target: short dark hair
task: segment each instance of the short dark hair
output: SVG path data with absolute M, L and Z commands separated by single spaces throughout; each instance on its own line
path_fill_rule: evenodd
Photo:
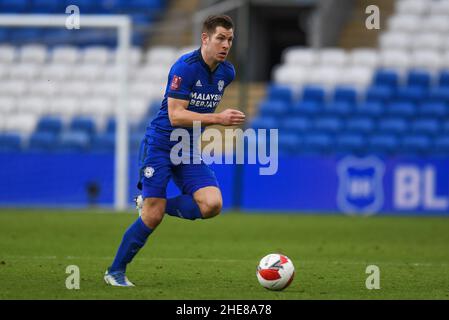
M 204 21 L 203 25 L 202 32 L 211 35 L 215 32 L 216 28 L 220 26 L 228 30 L 230 29 L 234 29 L 234 24 L 231 18 L 227 15 L 211 15 Z

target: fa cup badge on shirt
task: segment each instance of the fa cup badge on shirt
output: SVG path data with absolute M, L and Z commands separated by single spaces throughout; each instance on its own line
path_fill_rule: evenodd
M 176 75 L 174 75 L 171 83 L 170 89 L 173 90 L 178 90 L 180 87 L 182 79 L 183 78 Z

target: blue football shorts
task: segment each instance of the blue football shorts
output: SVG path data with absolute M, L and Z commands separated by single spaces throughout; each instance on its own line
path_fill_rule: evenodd
M 177 165 L 173 164 L 170 158 L 170 146 L 160 143 L 160 138 L 146 136 L 141 143 L 139 153 L 139 179 L 138 188 L 142 190 L 142 195 L 144 199 L 149 197 L 166 198 L 166 189 L 171 178 L 183 194 L 189 194 L 191 195 L 199 189 L 209 186 L 219 187 L 215 174 L 211 168 L 201 160 L 201 163 L 197 164 L 192 163 L 188 164 L 182 163 Z

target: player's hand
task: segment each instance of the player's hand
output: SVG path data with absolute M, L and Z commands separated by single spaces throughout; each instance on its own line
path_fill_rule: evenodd
M 219 113 L 220 124 L 226 126 L 239 125 L 244 123 L 245 121 L 245 117 L 246 117 L 244 113 L 238 110 L 234 109 L 227 109 Z

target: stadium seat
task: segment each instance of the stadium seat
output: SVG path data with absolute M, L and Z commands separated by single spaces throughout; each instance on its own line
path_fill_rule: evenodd
M 399 118 L 384 118 L 379 120 L 378 124 L 378 128 L 377 128 L 379 133 L 396 134 L 402 134 L 407 131 L 408 127 L 407 121 L 405 119 Z
M 317 63 L 318 57 L 315 50 L 310 48 L 300 47 L 291 47 L 286 49 L 283 53 L 283 60 L 286 64 L 290 65 L 294 65 L 311 66 Z
M 342 153 L 359 153 L 363 151 L 366 147 L 366 143 L 365 139 L 362 135 L 356 134 L 341 134 L 336 137 L 336 144 L 337 152 Z
M 314 116 L 319 115 L 322 110 L 323 110 L 323 106 L 320 104 L 316 102 L 312 101 L 306 101 L 304 102 L 299 102 L 293 105 L 293 106 L 292 110 L 295 115 L 302 116 Z
M 368 143 L 369 149 L 370 151 L 375 153 L 385 155 L 383 154 L 397 153 L 399 144 L 399 142 L 398 138 L 394 135 L 382 134 L 381 132 L 381 134 L 370 136 L 368 139 Z
M 284 130 L 288 132 L 292 132 L 300 134 L 306 132 L 310 129 L 312 124 L 310 120 L 307 118 L 303 116 L 301 117 L 298 116 L 294 117 L 288 117 L 284 119 L 281 123 L 280 130 Z
M 37 152 L 50 152 L 56 148 L 58 141 L 57 135 L 53 132 L 49 131 L 39 131 L 34 133 L 30 136 L 28 143 L 28 147 L 27 149 L 28 151 Z
M 304 135 L 303 142 L 304 149 L 302 150 L 306 153 L 310 153 L 314 154 L 319 153 L 327 153 L 331 151 L 333 144 L 333 140 L 330 135 L 322 133 L 310 133 Z
M 8 64 L 12 63 L 17 59 L 17 55 L 18 55 L 15 47 L 11 45 L 6 44 L 2 44 L 1 46 L 0 44 L 0 63 L 3 64 Z
M 326 104 L 324 110 L 326 114 L 331 115 L 342 117 L 346 117 L 348 116 L 352 113 L 353 109 L 352 105 L 350 102 L 342 101 L 338 101 L 340 102 L 335 102 Z
M 377 86 L 394 88 L 398 87 L 399 83 L 399 75 L 396 71 L 387 69 L 380 69 L 375 72 L 373 81 L 373 85 Z
M 396 12 L 400 13 L 401 14 L 408 14 L 421 15 L 428 12 L 430 9 L 429 5 L 427 0 L 401 0 L 403 1 L 398 1 L 395 3 L 396 7 Z
M 281 101 L 274 101 L 266 100 L 261 103 L 259 107 L 260 113 L 260 115 L 265 116 L 263 117 L 270 116 L 283 116 L 288 114 L 290 110 L 290 106 L 288 103 Z
M 380 62 L 380 58 L 378 53 L 377 50 L 369 48 L 357 48 L 352 50 L 349 59 L 349 63 L 353 66 L 359 66 L 373 68 L 379 67 L 378 66 Z
M 395 102 L 402 103 L 418 103 L 424 100 L 427 94 L 427 92 L 424 88 L 420 87 L 410 87 L 406 86 L 402 87 L 398 87 L 393 99 Z
M 426 89 L 430 87 L 431 83 L 431 74 L 428 72 L 424 70 L 410 70 L 407 76 L 406 85 L 409 87 L 421 87 Z
M 1 1 L 0 2 L 0 12 L 9 13 L 21 13 L 25 12 L 28 5 L 28 1 L 26 0 L 3 0 Z
M 395 102 L 397 103 L 392 103 L 388 105 L 387 104 L 386 110 L 387 114 L 391 116 L 395 116 L 399 117 L 410 118 L 416 115 L 417 113 L 415 105 L 411 103 L 407 102 Z
M 438 82 L 439 86 L 444 87 L 449 87 L 449 70 L 447 69 L 443 70 L 441 70 L 438 76 Z
M 348 86 L 337 86 L 334 91 L 333 97 L 333 101 L 336 102 L 346 102 L 354 106 L 357 102 L 358 94 L 357 96 L 357 91 L 354 87 Z
M 355 118 L 348 119 L 345 126 L 345 131 L 352 133 L 364 134 L 368 134 L 374 131 L 375 127 L 375 124 L 373 120 L 369 118 L 363 117 L 353 117 Z
M 420 25 L 422 25 L 424 19 L 420 16 L 412 14 L 395 14 L 388 19 L 388 29 L 395 32 L 401 32 L 412 33 L 418 30 Z
M 274 101 L 274 100 L 288 103 L 292 103 L 293 101 L 293 93 L 291 89 L 289 87 L 285 86 L 274 85 L 270 85 L 268 89 L 268 100 Z
M 318 63 L 325 66 L 335 66 L 333 67 L 343 66 L 347 63 L 348 59 L 348 57 L 345 50 L 340 48 L 325 48 L 321 50 L 320 51 L 318 57 Z
M 377 118 L 383 115 L 384 111 L 384 106 L 385 105 L 380 102 L 367 102 L 359 104 L 358 104 L 355 110 L 355 112 L 357 115 L 369 117 L 373 118 Z
M 326 96 L 325 90 L 323 87 L 317 86 L 304 86 L 302 94 L 302 101 L 307 102 L 309 102 L 324 103 Z
M 425 102 L 420 105 L 420 106 L 418 110 L 419 114 L 426 117 L 433 117 L 437 119 L 445 118 L 444 117 L 448 115 L 448 110 L 445 103 L 437 102 Z
M 57 135 L 61 133 L 63 129 L 63 123 L 61 118 L 53 116 L 45 116 L 38 120 L 36 131 L 36 132 L 41 133 L 49 133 L 55 135 Z
M 263 129 L 278 128 L 279 126 L 279 119 L 272 117 L 256 117 L 258 118 L 254 118 L 251 123 L 251 127 L 255 129 Z
M 436 119 L 426 118 L 428 119 L 418 119 L 412 122 L 411 127 L 412 132 L 416 134 L 423 134 L 431 136 L 434 136 L 438 134 L 440 130 L 440 124 L 438 120 Z
M 11 133 L 1 133 L 0 131 L 0 152 L 17 152 L 22 150 L 21 141 L 21 137 L 19 134 Z
M 321 117 L 315 120 L 314 123 L 314 131 L 318 132 L 331 133 L 336 133 L 340 131 L 342 129 L 343 125 L 342 121 L 339 118 L 335 117 L 331 117 L 327 116 L 329 117 Z
M 444 136 L 438 137 L 437 137 L 434 142 L 433 149 L 432 147 L 432 152 L 433 154 L 444 155 L 449 155 L 449 135 Z
M 383 33 L 382 33 L 379 38 L 379 44 L 382 49 L 388 50 L 395 49 L 406 50 L 410 48 L 410 44 L 412 43 L 411 35 L 410 35 L 406 32 L 387 31 Z
M 365 102 L 380 102 L 385 103 L 391 100 L 393 97 L 394 92 L 392 88 L 385 86 L 371 86 L 366 90 L 365 97 Z
M 442 54 L 438 51 L 430 49 L 424 48 L 426 49 L 418 49 L 413 51 L 410 58 L 411 59 L 410 64 L 411 68 L 423 69 L 427 69 L 433 71 L 439 69 L 444 66 L 444 58 Z
M 278 138 L 278 142 L 279 150 L 280 154 L 289 155 L 293 154 L 297 154 L 300 150 L 301 146 L 301 138 L 299 135 L 291 133 L 281 133 Z
M 90 141 L 89 136 L 86 132 L 80 131 L 69 131 L 61 134 L 57 147 L 57 150 L 61 152 L 76 152 L 76 153 L 88 151 L 90 145 Z
M 81 132 L 86 134 L 87 135 L 92 136 L 95 134 L 96 130 L 95 121 L 90 117 L 89 117 L 78 116 L 73 118 L 70 124 L 70 130 L 76 132 Z
M 410 67 L 411 63 L 412 64 L 410 51 L 406 49 L 386 49 L 380 52 L 380 67 L 388 69 L 404 69 Z
M 402 138 L 401 143 L 401 152 L 407 154 L 413 154 L 413 155 L 426 153 L 430 152 L 431 142 L 429 138 L 427 136 L 423 135 L 407 135 Z
M 430 102 L 449 103 L 449 87 L 431 87 L 429 91 L 428 92 L 428 99 L 426 99 Z

